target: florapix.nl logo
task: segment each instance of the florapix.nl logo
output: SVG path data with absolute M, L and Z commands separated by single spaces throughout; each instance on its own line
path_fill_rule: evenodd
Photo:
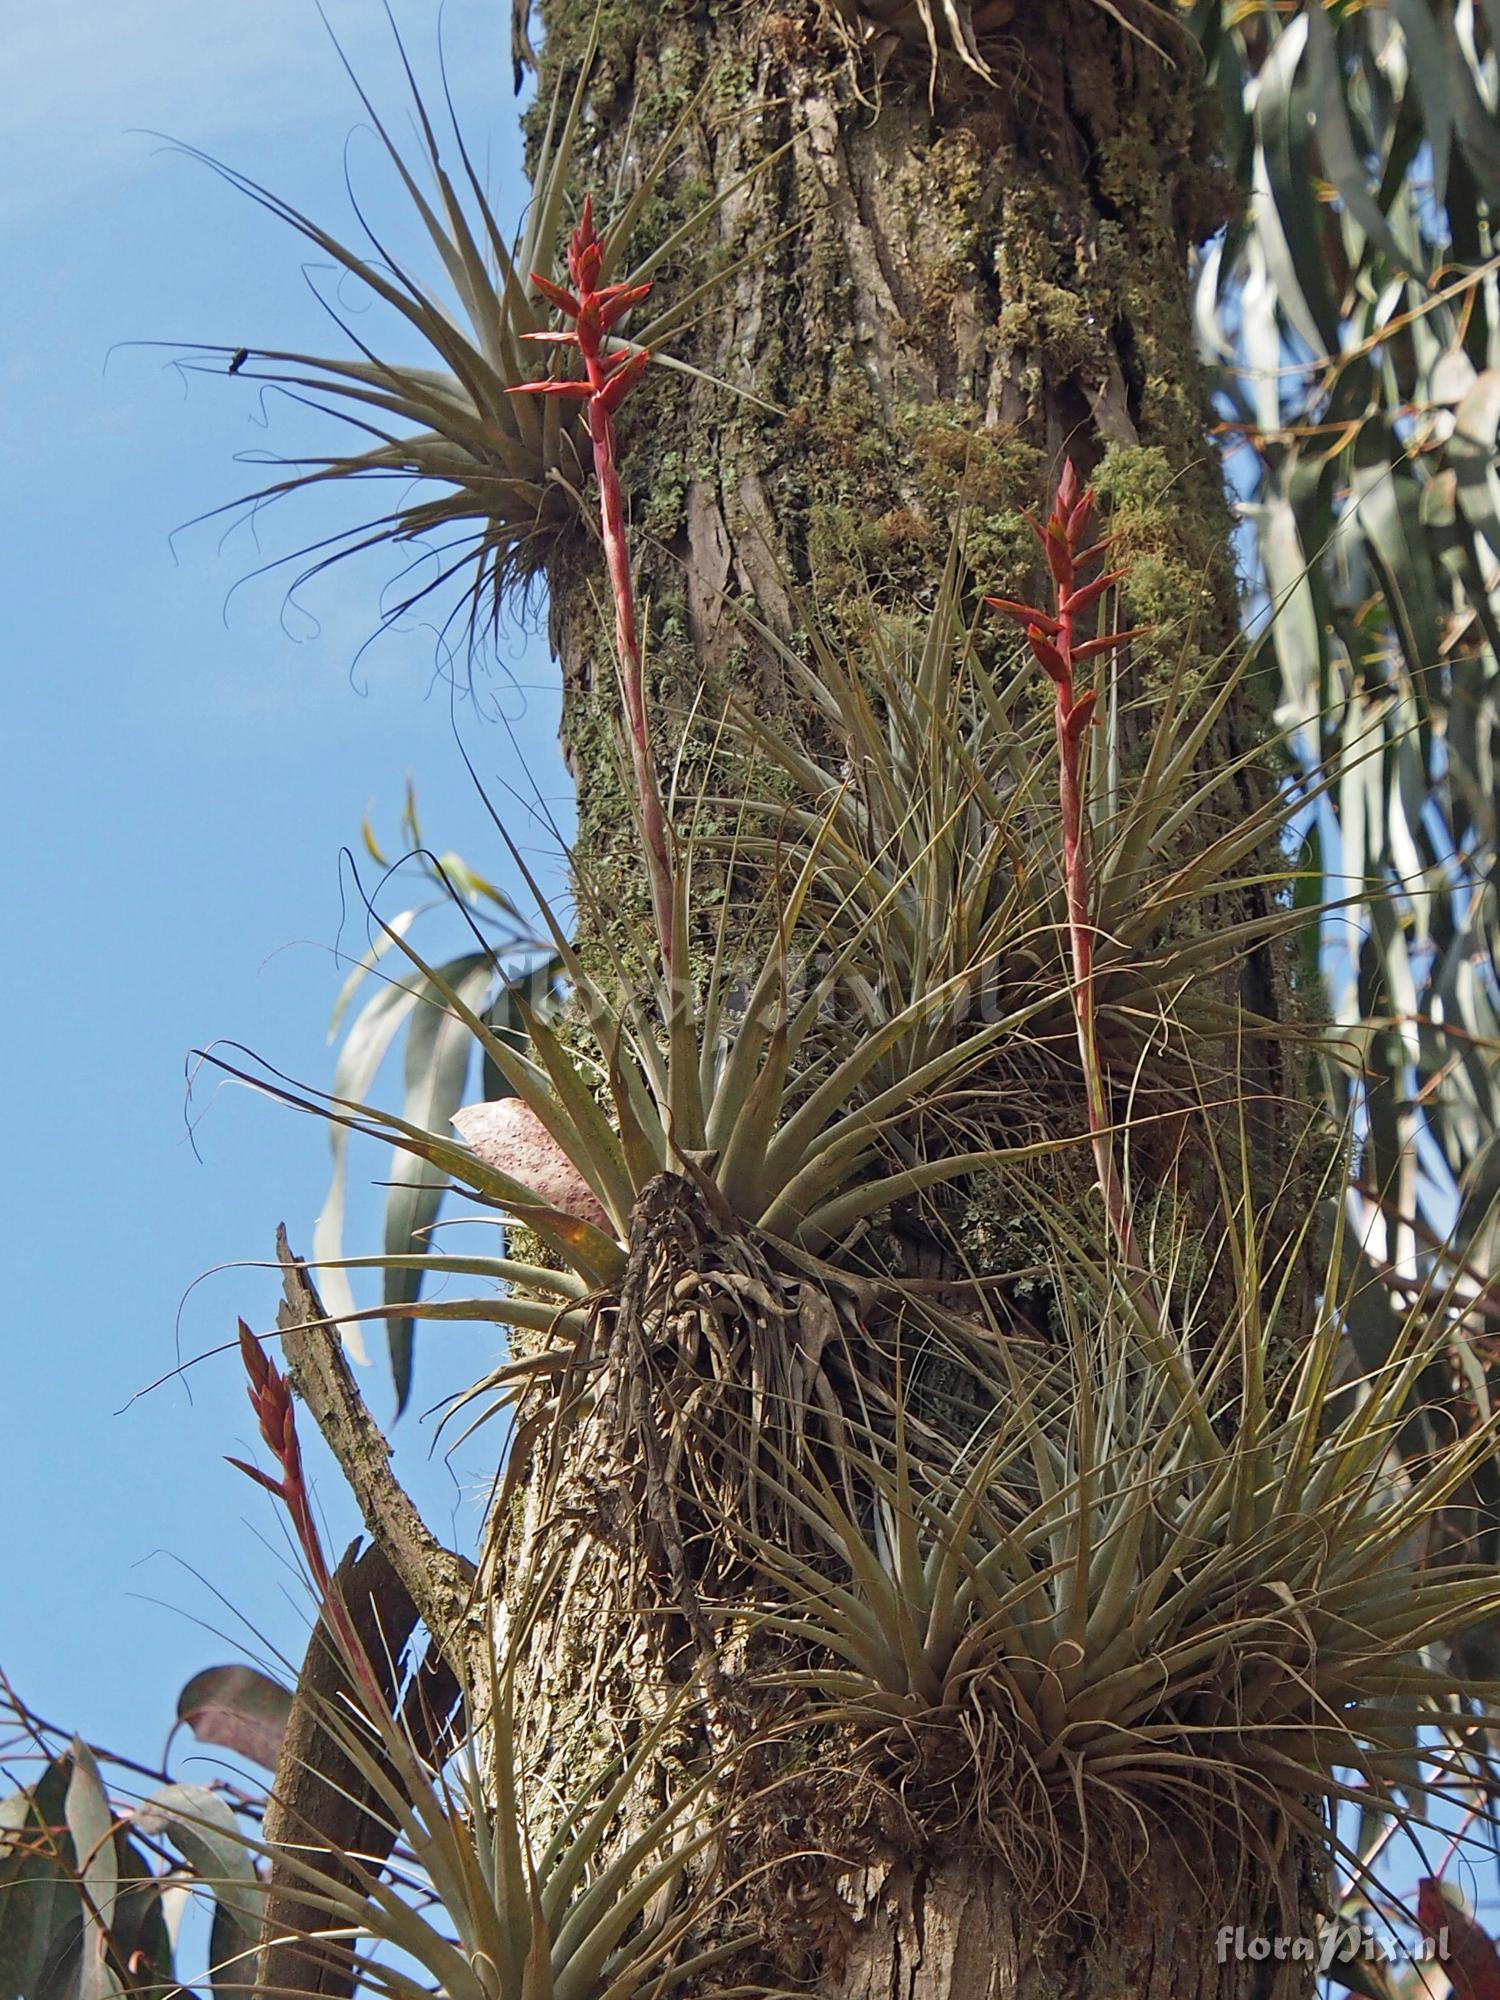
M 1241 1926 L 1222 1926 L 1216 1936 L 1216 1962 L 1292 1961 L 1314 1964 L 1321 1975 L 1336 1966 L 1357 1963 L 1387 1964 L 1444 1963 L 1450 1955 L 1449 1926 L 1443 1925 L 1432 1935 L 1406 1940 L 1393 1933 L 1382 1937 L 1357 1925 L 1328 1925 L 1316 1935 L 1275 1935 L 1254 1933 Z

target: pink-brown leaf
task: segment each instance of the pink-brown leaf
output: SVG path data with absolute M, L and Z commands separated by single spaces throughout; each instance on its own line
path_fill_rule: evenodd
M 542 1204 L 613 1235 L 613 1225 L 587 1181 L 535 1113 L 523 1100 L 514 1097 L 462 1107 L 451 1121 L 479 1159 L 531 1191 Z
M 233 1664 L 208 1668 L 193 1676 L 180 1692 L 177 1704 L 178 1721 L 186 1724 L 199 1742 L 221 1746 L 274 1772 L 278 1761 L 292 1699 L 287 1689 L 252 1667 Z

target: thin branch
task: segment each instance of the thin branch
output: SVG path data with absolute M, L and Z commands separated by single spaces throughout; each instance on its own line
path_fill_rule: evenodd
M 371 1538 L 384 1553 L 437 1647 L 453 1664 L 459 1631 L 473 1610 L 474 1566 L 436 1540 L 390 1468 L 390 1445 L 373 1418 L 343 1354 L 341 1341 L 302 1263 L 290 1249 L 284 1226 L 277 1231 L 277 1255 L 283 1271 L 284 1298 L 277 1315 L 284 1355 L 295 1390 L 311 1414 L 353 1492 Z

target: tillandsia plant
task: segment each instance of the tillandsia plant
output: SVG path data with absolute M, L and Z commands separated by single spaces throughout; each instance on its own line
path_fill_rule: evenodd
M 411 165 L 341 51 L 343 64 L 442 270 L 438 287 L 376 239 L 366 254 L 250 177 L 191 147 L 182 148 L 292 229 L 415 335 L 435 365 L 415 365 L 371 333 L 350 337 L 357 359 L 315 355 L 259 344 L 213 347 L 213 366 L 340 418 L 365 441 L 361 449 L 270 460 L 283 474 L 233 506 L 240 510 L 330 483 L 397 482 L 402 500 L 355 529 L 301 552 L 313 558 L 291 583 L 292 592 L 346 556 L 389 544 L 412 553 L 381 619 L 387 626 L 460 581 L 457 603 L 473 640 L 497 629 L 503 604 L 530 585 L 583 504 L 585 441 L 565 399 L 537 405 L 511 394 L 530 372 L 524 340 L 545 327 L 547 297 L 530 272 L 549 258 L 564 215 L 598 38 L 597 18 L 584 41 L 575 86 L 554 96 L 531 168 L 532 193 L 519 234 L 509 241 L 448 100 L 452 142 L 443 141 L 397 35 L 396 44 L 411 96 L 422 157 Z M 639 287 L 690 244 L 739 189 L 766 170 L 766 158 L 689 214 L 627 271 L 625 251 L 703 105 L 712 79 L 674 117 L 598 245 L 597 279 L 622 270 L 626 287 Z M 660 348 L 694 311 L 697 290 L 676 299 L 640 331 L 639 345 L 657 352 L 664 367 L 684 367 Z M 730 278 L 739 263 L 732 258 L 713 283 Z M 423 169 L 437 186 L 435 199 L 423 190 Z
M 1266 1220 L 1227 1185 L 1225 1256 L 1235 1264 L 1240 1323 L 1218 1325 L 1204 1289 L 1167 1345 L 1142 1346 L 1126 1286 L 1098 1286 L 1096 1261 L 1082 1242 L 1060 1248 L 1056 1295 L 1065 1308 L 1066 1345 L 1045 1360 L 996 1350 L 1007 1388 L 984 1425 L 943 1460 L 905 1427 L 853 1435 L 840 1471 L 875 1498 L 864 1512 L 813 1461 L 787 1462 L 778 1475 L 784 1504 L 811 1540 L 757 1543 L 783 1601 L 768 1618 L 795 1651 L 772 1666 L 850 1727 L 872 1771 L 898 1769 L 906 1809 L 952 1815 L 943 1830 L 993 1844 L 1040 1898 L 1087 1874 L 1089 1849 L 1179 1810 L 1255 1849 L 1274 1871 L 1284 1857 L 1265 1849 L 1268 1806 L 1313 1839 L 1332 1838 L 1362 1892 L 1371 1886 L 1358 1831 L 1337 1816 L 1346 1802 L 1412 1829 L 1443 1824 L 1450 1788 L 1486 1782 L 1483 1722 L 1455 1705 L 1453 1676 L 1428 1651 L 1437 1636 L 1500 1611 L 1500 1578 L 1491 1564 L 1431 1561 L 1444 1507 L 1496 1445 L 1493 1412 L 1465 1440 L 1391 1482 L 1391 1454 L 1443 1344 L 1454 1292 L 1432 1293 L 1405 1317 L 1393 1353 L 1370 1375 L 1349 1370 L 1344 1324 L 1360 1271 L 1348 1233 L 1335 1226 L 1315 1328 L 1276 1326 L 1295 1299 L 1283 1281 L 1267 1295 L 1258 1274 L 1289 1265 L 1295 1246 L 1268 1242 Z M 1422 1732 L 1439 1732 L 1458 1760 L 1445 1785 L 1416 1775 Z M 1301 1343 L 1296 1369 L 1272 1385 L 1260 1363 L 1292 1331 Z M 1500 1685 L 1473 1682 L 1466 1697 L 1482 1709 Z M 1232 1430 L 1207 1421 L 1228 1400 L 1238 1407 Z
M 469 1146 L 359 1101 L 342 1065 L 331 1103 L 336 1129 L 384 1134 L 437 1177 L 450 1176 L 535 1229 L 563 1268 L 438 1255 L 411 1243 L 362 1261 L 320 1245 L 329 1270 L 384 1267 L 390 1277 L 493 1276 L 503 1289 L 489 1300 L 448 1299 L 413 1315 L 507 1320 L 531 1333 L 575 1334 L 587 1292 L 618 1282 L 636 1197 L 663 1170 L 688 1175 L 724 1221 L 833 1260 L 893 1204 L 923 1202 L 987 1174 L 1020 1191 L 1036 1161 L 1091 1145 L 1113 1227 L 1128 1242 L 1129 1221 L 1104 1100 L 1094 992 L 1103 984 L 1113 1063 L 1129 1075 L 1166 1022 L 1211 1038 L 1225 1033 L 1213 977 L 1240 952 L 1306 921 L 1294 907 L 1206 927 L 1183 920 L 1275 841 L 1293 803 L 1275 795 L 1203 849 L 1180 853 L 1177 833 L 1224 774 L 1203 774 L 1202 751 L 1238 680 L 1234 661 L 1173 675 L 1141 770 L 1107 773 L 1093 880 L 1088 879 L 1081 729 L 1089 691 L 1057 688 L 1060 804 L 1049 806 L 1022 674 L 985 665 L 963 607 L 971 586 L 956 538 L 929 613 L 899 643 L 874 610 L 852 654 L 800 603 L 809 656 L 748 621 L 849 749 L 846 774 L 831 773 L 764 717 L 734 710 L 723 729 L 749 775 L 737 800 L 705 793 L 685 805 L 670 886 L 674 950 L 661 979 L 643 984 L 611 944 L 602 891 L 581 867 L 574 886 L 607 956 L 586 963 L 512 844 L 570 999 L 568 1029 L 518 980 L 502 993 L 507 1029 L 479 999 L 484 952 L 435 967 L 414 947 L 405 918 L 380 918 L 377 950 L 404 960 L 426 1016 L 482 1050 L 492 1104 L 466 1106 L 455 1119 Z M 725 903 L 703 904 L 699 884 L 750 866 L 765 873 L 764 948 L 748 963 L 729 933 Z M 1114 572 L 1060 614 L 1014 606 L 1059 661 L 1049 623 L 1078 668 L 1115 654 L 1127 631 L 1086 638 L 1074 626 Z M 1086 1136 L 1058 1125 L 1054 1106 L 1059 1030 L 1069 1015 L 1085 1078 Z M 654 780 L 633 798 L 642 855 Z

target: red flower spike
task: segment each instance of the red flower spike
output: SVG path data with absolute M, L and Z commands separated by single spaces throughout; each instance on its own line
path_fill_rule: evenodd
M 1035 657 L 1052 679 L 1063 689 L 1070 689 L 1072 684 L 1072 670 L 1062 653 L 1043 633 L 1038 626 L 1028 626 L 1027 637 Z
M 647 872 L 663 969 L 671 974 L 673 952 L 673 862 L 670 838 L 651 752 L 627 538 L 625 506 L 615 456 L 612 417 L 652 360 L 650 349 L 604 352 L 605 335 L 652 289 L 649 283 L 600 285 L 604 252 L 594 228 L 591 197 L 587 195 L 567 249 L 567 264 L 573 292 L 538 276 L 538 288 L 573 324 L 570 330 L 527 336 L 578 347 L 584 367 L 584 379 L 520 384 L 509 392 L 562 396 L 586 402 L 599 499 L 600 521 L 616 615 L 616 650 L 621 679 L 627 738 L 638 793 Z
M 1165 1317 L 1136 1251 L 1130 1197 L 1114 1158 L 1110 1104 L 1095 1037 L 1094 928 L 1089 876 L 1089 828 L 1081 781 L 1083 738 L 1096 717 L 1097 695 L 1091 687 L 1073 697 L 1077 666 L 1140 635 L 1139 629 L 1104 633 L 1084 643 L 1075 640 L 1076 614 L 1096 603 L 1123 574 L 1118 570 L 1079 587 L 1079 572 L 1101 562 L 1113 538 L 1106 535 L 1088 549 L 1078 548 L 1091 523 L 1097 500 L 1092 488 L 1085 490 L 1071 457 L 1063 462 L 1051 512 L 1043 526 L 1031 513 L 1023 516 L 1041 544 L 1056 591 L 1054 610 L 1046 613 L 1008 598 L 986 597 L 988 606 L 1025 624 L 1030 651 L 1057 687 L 1054 715 L 1068 950 L 1072 966 L 1071 993 L 1097 1181 L 1113 1235 L 1145 1315 L 1160 1328 Z M 1459 1995 L 1458 2000 L 1482 2000 L 1478 1995 Z M 1500 2000 L 1500 1992 L 1481 1998 Z
M 1061 608 L 1064 613 L 1074 615 L 1089 608 L 1114 584 L 1120 581 L 1127 573 L 1126 569 L 1120 568 L 1102 574 L 1098 577 L 1066 594 L 1061 601 Z
M 385 1694 L 369 1663 L 357 1634 L 335 1589 L 313 1513 L 296 1430 L 291 1390 L 287 1380 L 264 1351 L 243 1319 L 238 1322 L 240 1352 L 249 1382 L 249 1396 L 265 1444 L 278 1463 L 283 1477 L 279 1480 L 234 1457 L 228 1461 L 277 1498 L 286 1509 L 321 1606 L 367 1699 L 389 1712 Z
M 996 596 L 986 596 L 983 602 L 1026 626 L 1035 625 L 1049 635 L 1055 635 L 1060 628 L 1060 620 L 1039 608 Z

